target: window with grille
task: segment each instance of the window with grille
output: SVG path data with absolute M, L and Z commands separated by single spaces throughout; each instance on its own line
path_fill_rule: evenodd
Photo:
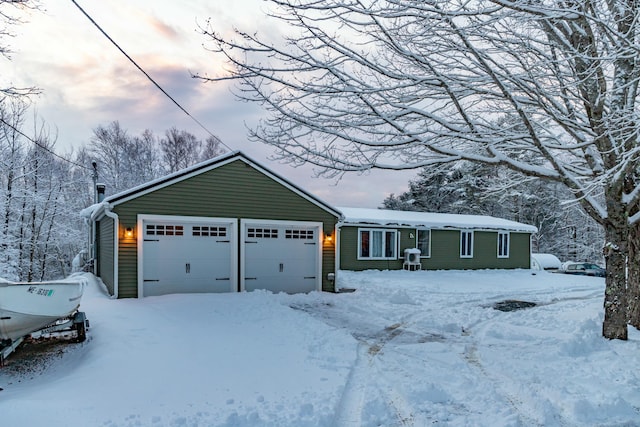
M 262 228 L 247 228 L 247 237 L 252 238 L 278 238 L 278 229 Z
M 473 231 L 460 231 L 460 258 L 473 258 L 473 235 L 474 237 Z
M 227 237 L 227 228 L 218 226 L 192 226 L 192 235 L 196 237 Z
M 510 236 L 508 232 L 499 232 L 498 235 L 498 258 L 509 258 L 509 238 Z
M 314 230 L 294 229 L 288 229 L 286 230 L 285 231 L 285 238 L 288 239 L 306 239 L 310 240 L 314 239 Z
M 424 229 L 417 231 L 417 247 L 421 252 L 420 257 L 430 257 L 431 230 Z
M 180 225 L 170 225 L 150 224 L 146 224 L 146 234 L 149 236 L 184 236 L 184 226 Z
M 397 245 L 398 239 L 396 230 L 374 229 L 359 229 L 358 250 L 358 259 L 397 259 Z

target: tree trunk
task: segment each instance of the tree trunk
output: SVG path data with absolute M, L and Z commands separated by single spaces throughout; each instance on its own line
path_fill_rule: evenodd
M 629 324 L 633 326 L 637 329 L 640 329 L 640 224 L 635 224 L 630 228 L 629 235 L 629 255 L 627 267 L 628 268 L 627 287 L 628 319 Z
M 604 249 L 607 273 L 604 303 L 604 311 L 603 334 L 604 338 L 627 340 L 628 336 L 627 325 L 628 318 L 627 314 L 626 271 L 626 264 L 628 252 L 627 240 L 629 233 L 624 216 L 620 217 L 612 216 L 605 226 L 606 243 Z M 617 219 L 616 224 L 612 223 Z

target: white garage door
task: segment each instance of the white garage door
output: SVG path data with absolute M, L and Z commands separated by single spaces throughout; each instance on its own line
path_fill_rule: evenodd
M 320 289 L 321 284 L 320 277 L 320 242 L 321 226 L 315 223 L 265 223 L 243 222 L 243 279 L 244 290 L 250 291 L 258 289 L 265 289 L 274 292 L 285 292 L 289 293 L 308 292 Z
M 142 296 L 149 296 L 173 293 L 197 293 L 226 292 L 235 291 L 233 248 L 234 231 L 232 222 L 199 221 L 195 222 L 171 218 L 154 218 L 142 220 L 143 241 L 142 246 Z

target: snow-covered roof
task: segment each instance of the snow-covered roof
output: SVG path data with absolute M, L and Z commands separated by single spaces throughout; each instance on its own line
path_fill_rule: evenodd
M 433 229 L 444 229 L 448 228 L 459 229 L 478 229 L 501 230 L 536 233 L 537 227 L 517 222 L 489 216 L 435 213 L 410 211 L 403 211 L 380 209 L 338 207 L 337 209 L 343 214 L 342 225 L 365 225 L 423 227 Z

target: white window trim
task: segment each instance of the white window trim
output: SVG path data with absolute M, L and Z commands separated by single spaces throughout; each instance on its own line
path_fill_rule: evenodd
M 432 244 L 432 234 L 431 229 L 417 229 L 416 232 L 416 248 L 418 248 L 419 236 L 420 231 L 424 232 L 428 232 L 429 233 L 429 237 L 428 254 L 426 255 L 422 253 L 420 254 L 420 258 L 430 258 L 431 256 Z
M 357 228 L 357 260 L 397 260 L 399 256 L 399 247 L 400 233 L 397 229 L 375 228 Z M 384 257 L 386 256 L 378 257 L 363 257 L 361 254 L 361 233 L 365 231 L 369 233 L 369 238 L 371 242 L 371 233 L 374 231 L 381 231 L 383 234 L 383 248 L 382 252 L 385 253 L 387 248 L 384 246 L 386 242 L 384 238 L 386 232 L 393 232 L 395 235 L 395 246 L 394 250 L 395 254 L 391 257 Z
M 510 256 L 510 233 L 507 231 L 501 231 L 503 232 L 498 232 L 497 243 L 497 258 L 503 258 L 501 259 L 509 258 Z M 502 236 L 506 236 L 505 240 L 506 244 L 506 254 L 501 254 L 500 251 L 500 240 Z
M 459 247 L 460 258 L 473 258 L 474 236 L 474 231 L 472 230 L 461 230 L 460 233 L 460 249 Z M 464 254 L 462 253 L 463 245 L 463 238 L 468 234 L 470 234 L 469 250 L 469 254 Z

